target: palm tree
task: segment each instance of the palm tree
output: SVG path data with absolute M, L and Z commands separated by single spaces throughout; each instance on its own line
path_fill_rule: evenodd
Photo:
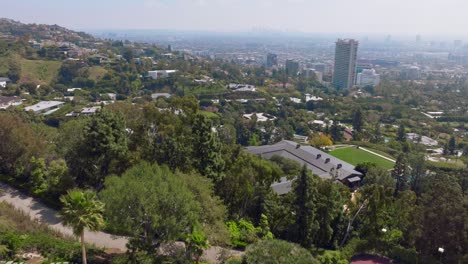
M 84 191 L 76 189 L 67 192 L 67 194 L 60 197 L 60 201 L 64 204 L 60 214 L 65 225 L 72 227 L 75 236 L 80 236 L 82 249 L 82 263 L 87 264 L 85 247 L 84 234 L 85 229 L 89 229 L 91 231 L 98 231 L 103 227 L 104 223 L 103 215 L 104 204 L 96 199 L 96 194 L 91 191 Z

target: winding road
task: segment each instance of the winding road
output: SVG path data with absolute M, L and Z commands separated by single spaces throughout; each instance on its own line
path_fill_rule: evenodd
M 52 229 L 69 236 L 74 236 L 71 228 L 64 226 L 61 222 L 56 210 L 50 208 L 41 202 L 33 198 L 28 196 L 17 190 L 3 183 L 0 183 L 0 202 L 5 202 L 11 204 L 17 209 L 24 212 L 32 218 L 48 225 Z M 115 237 L 109 234 L 102 232 L 93 232 L 85 231 L 85 239 L 87 243 L 95 245 L 99 247 L 104 247 L 110 249 L 117 249 L 125 252 L 127 249 L 126 247 L 127 239 L 122 237 Z
M 46 224 L 52 229 L 69 236 L 74 236 L 71 228 L 63 225 L 56 210 L 50 208 L 46 205 L 36 199 L 26 195 L 18 190 L 4 183 L 0 183 L 0 202 L 5 202 L 10 204 L 17 209 L 24 212 L 32 218 Z M 102 232 L 93 232 L 85 231 L 85 239 L 87 243 L 108 249 L 118 250 L 118 251 L 123 252 L 127 251 L 126 244 L 128 242 L 127 238 L 115 236 Z M 211 247 L 205 251 L 202 257 L 202 259 L 210 263 L 219 263 L 218 255 L 226 249 L 218 247 Z M 243 252 L 232 250 L 227 250 L 228 254 L 232 256 L 241 256 Z

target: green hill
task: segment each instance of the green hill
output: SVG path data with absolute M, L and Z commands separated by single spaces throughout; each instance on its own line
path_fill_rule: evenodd
M 21 67 L 21 77 L 20 82 L 31 82 L 39 84 L 47 84 L 51 82 L 57 76 L 62 63 L 63 62 L 57 61 L 31 60 L 23 59 L 20 61 Z

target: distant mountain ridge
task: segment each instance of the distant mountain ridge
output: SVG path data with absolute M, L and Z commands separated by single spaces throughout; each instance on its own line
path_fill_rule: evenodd
M 17 38 L 27 36 L 32 39 L 40 40 L 49 39 L 47 40 L 62 41 L 74 42 L 85 41 L 93 41 L 96 39 L 92 36 L 84 32 L 80 32 L 74 31 L 58 25 L 35 24 L 26 24 L 21 22 L 6 18 L 0 18 L 0 38 Z

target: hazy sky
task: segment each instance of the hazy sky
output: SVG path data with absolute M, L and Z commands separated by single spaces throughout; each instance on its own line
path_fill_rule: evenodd
M 464 36 L 468 29 L 468 0 L 462 0 L 0 0 L 0 4 L 2 11 L 0 15 L 25 22 L 57 24 L 76 29 L 165 29 L 227 31 L 246 31 L 256 28 L 310 32 L 349 33 L 417 34 L 446 35 L 455 35 Z

